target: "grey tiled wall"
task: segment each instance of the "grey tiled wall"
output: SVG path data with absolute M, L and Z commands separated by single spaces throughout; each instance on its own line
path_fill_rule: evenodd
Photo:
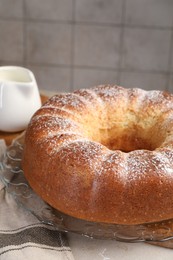
M 35 74 L 40 89 L 46 89 L 56 91 L 71 91 L 78 88 L 87 87 L 99 84 L 110 83 L 119 84 L 128 87 L 138 87 L 146 89 L 165 89 L 173 92 L 173 0 L 0 0 L 0 65 L 20 65 L 30 68 Z

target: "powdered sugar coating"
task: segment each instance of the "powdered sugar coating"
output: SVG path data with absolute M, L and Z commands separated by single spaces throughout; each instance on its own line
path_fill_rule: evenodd
M 74 94 L 68 93 L 66 94 L 64 94 L 56 95 L 50 98 L 43 106 L 43 107 L 48 106 L 52 106 L 59 107 L 67 109 L 76 109 L 78 110 L 82 108 L 84 104 L 83 105 L 83 100 L 82 100 Z
M 55 133 L 62 132 L 70 131 L 77 132 L 79 129 L 79 125 L 75 122 L 67 118 L 60 117 L 56 116 L 48 115 L 39 115 L 35 117 L 34 117 L 29 126 L 31 128 L 32 128 L 35 133 L 37 132 L 41 132 L 39 131 L 42 130 L 42 135 L 47 136 L 45 137 L 49 136 L 48 137 Z
M 145 91 L 137 88 L 133 89 L 126 89 L 120 86 L 102 85 L 91 89 L 83 89 L 70 93 L 57 95 L 48 100 L 32 119 L 26 134 L 26 146 L 24 154 L 25 170 L 28 179 L 35 190 L 49 203 L 54 207 L 66 213 L 79 218 L 95 221 L 129 224 L 158 221 L 162 218 L 173 218 L 173 95 L 158 91 Z M 32 177 L 27 165 L 31 153 L 33 154 Z M 49 161 L 48 175 L 43 171 L 45 160 Z M 36 185 L 33 176 L 43 184 Z M 49 187 L 45 196 L 43 187 Z M 38 154 L 40 158 L 41 170 L 38 165 Z M 126 145 L 133 149 L 125 151 Z M 123 147 L 121 150 L 115 147 Z
M 117 96 L 125 95 L 124 94 L 125 91 L 124 88 L 118 86 L 115 88 L 112 87 L 112 85 L 101 85 L 97 87 L 96 87 L 93 89 L 96 94 L 101 97 L 108 98 L 110 100 L 111 98 L 115 98 Z

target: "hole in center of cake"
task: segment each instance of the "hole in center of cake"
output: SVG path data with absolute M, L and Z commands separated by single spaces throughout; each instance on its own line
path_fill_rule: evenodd
M 133 136 L 125 135 L 118 139 L 119 138 L 109 140 L 105 145 L 105 146 L 111 150 L 120 150 L 124 152 L 131 152 L 131 151 L 144 149 L 145 150 L 151 150 L 151 151 L 155 149 L 155 148 L 152 143 L 137 136 Z
M 147 133 L 138 131 L 134 131 L 128 130 L 130 131 L 125 131 L 122 133 L 117 133 L 115 130 L 113 134 L 113 131 L 107 132 L 107 134 L 103 131 L 101 135 L 101 138 L 100 143 L 107 147 L 108 149 L 113 150 L 120 150 L 124 152 L 130 152 L 135 150 L 139 150 L 143 149 L 144 150 L 148 150 L 152 151 L 156 149 L 156 148 L 160 146 L 160 141 L 162 138 L 159 139 L 159 137 L 156 133 L 154 134 L 149 132 Z
M 111 150 L 119 150 L 127 153 L 132 151 L 139 150 L 147 150 L 152 151 L 161 146 L 165 139 L 167 135 L 166 128 L 161 127 L 162 120 L 162 116 L 153 114 L 154 112 L 150 114 L 143 118 L 142 119 L 142 115 L 138 116 L 131 111 L 127 113 L 121 111 L 120 115 L 114 115 L 113 113 L 108 115 L 104 115 L 97 120 L 90 121 L 88 124 L 88 130 L 89 128 L 88 136 L 94 141 L 98 142 L 102 144 Z

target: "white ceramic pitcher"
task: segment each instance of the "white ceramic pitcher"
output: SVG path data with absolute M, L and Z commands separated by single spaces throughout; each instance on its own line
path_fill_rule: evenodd
M 41 102 L 37 84 L 34 76 L 32 72 L 26 68 L 14 66 L 4 66 L 0 68 L 0 131 L 10 132 L 14 132 L 24 130 L 29 122 L 30 119 L 34 112 L 41 106 Z

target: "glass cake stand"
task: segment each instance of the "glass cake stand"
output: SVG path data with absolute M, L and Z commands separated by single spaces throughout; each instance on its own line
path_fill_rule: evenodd
M 151 242 L 153 243 L 158 242 L 169 241 L 169 245 L 173 237 L 173 219 L 155 223 L 146 223 L 138 225 L 122 225 L 106 223 L 99 223 L 86 221 L 75 218 L 62 213 L 56 210 L 43 201 L 32 189 L 25 178 L 23 172 L 21 168 L 21 161 L 23 149 L 23 139 L 24 141 L 23 135 L 13 141 L 12 145 L 8 147 L 5 153 L 1 159 L 1 165 L 0 178 L 5 185 L 6 191 L 12 195 L 17 203 L 24 208 L 29 211 L 42 222 L 52 226 L 56 229 L 66 232 L 74 232 L 86 236 L 102 239 L 114 239 L 118 241 L 129 242 Z

